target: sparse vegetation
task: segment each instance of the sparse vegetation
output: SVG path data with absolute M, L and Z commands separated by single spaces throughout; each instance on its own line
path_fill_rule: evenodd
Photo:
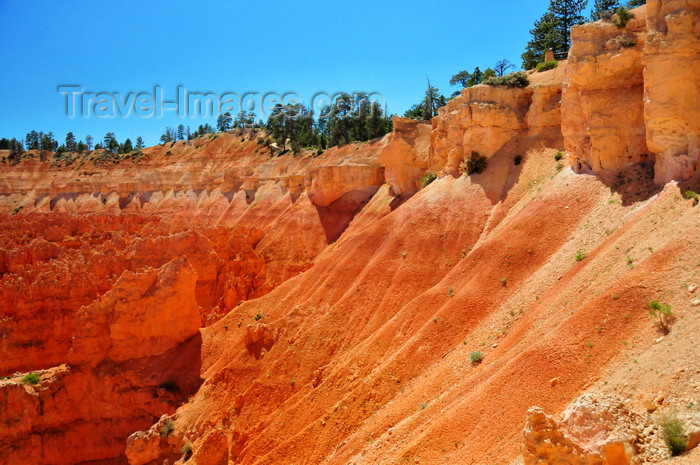
M 524 88 L 529 85 L 529 80 L 526 73 L 522 72 L 516 72 L 503 76 L 497 77 L 493 77 L 483 81 L 484 84 L 492 86 L 519 87 Z
M 450 297 L 454 297 L 455 293 L 453 289 L 454 288 L 449 288 L 447 292 Z
M 563 157 L 563 152 L 561 151 L 557 151 L 554 156 L 555 161 L 560 161 Z
M 459 166 L 461 170 L 468 175 L 479 174 L 483 172 L 486 168 L 488 164 L 487 158 L 477 152 L 473 151 L 470 158 L 469 158 Z
M 254 315 L 254 320 L 257 321 L 261 320 L 264 316 L 262 313 L 256 313 L 255 317 Z
M 628 9 L 622 6 L 615 9 L 616 16 L 614 20 L 614 24 L 620 29 L 625 28 L 630 19 L 634 18 L 634 14 L 630 13 Z
M 674 415 L 667 415 L 662 418 L 661 424 L 662 428 L 662 437 L 672 456 L 678 455 L 684 452 L 687 446 L 687 438 L 685 434 L 685 428 L 683 422 Z
M 633 33 L 625 32 L 619 36 L 615 39 L 619 47 L 625 47 L 623 48 L 631 47 L 635 46 L 637 42 L 636 38 Z
M 176 381 L 172 380 L 167 380 L 158 385 L 158 387 L 163 389 L 174 394 L 178 394 L 180 391 L 180 389 Z
M 693 200 L 693 205 L 697 205 L 700 201 L 700 195 L 699 195 L 695 192 L 691 190 L 686 190 L 685 195 L 686 199 L 691 200 Z
M 587 257 L 587 253 L 585 250 L 581 249 L 580 249 L 576 252 L 575 256 L 575 260 L 577 261 L 581 261 L 583 260 Z
M 538 63 L 536 66 L 536 71 L 539 72 L 543 72 L 548 70 L 555 69 L 558 65 L 558 61 L 556 60 L 551 60 L 542 63 Z
M 475 365 L 481 363 L 483 359 L 483 354 L 479 351 L 475 351 L 470 354 L 470 359 L 472 364 Z
M 29 373 L 21 379 L 21 383 L 24 384 L 37 385 L 40 381 L 40 377 L 35 373 Z
M 426 171 L 426 173 L 422 176 L 421 181 L 422 188 L 427 186 L 437 179 L 437 174 L 431 171 Z
M 168 419 L 160 429 L 160 433 L 161 437 L 167 437 L 174 432 L 175 428 L 175 424 L 173 420 Z
M 649 312 L 650 316 L 657 320 L 656 323 L 663 333 L 666 334 L 669 332 L 670 328 L 669 326 L 674 316 L 670 305 L 660 303 L 658 300 L 654 300 L 648 303 Z
M 193 453 L 193 446 L 191 442 L 192 441 L 186 440 L 185 444 L 183 446 L 180 450 L 180 453 L 184 455 L 183 456 L 184 461 L 186 461 L 190 459 Z

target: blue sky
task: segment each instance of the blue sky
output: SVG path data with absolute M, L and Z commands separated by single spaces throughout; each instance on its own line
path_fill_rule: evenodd
M 129 92 L 153 92 L 156 85 L 161 87 L 165 100 L 174 99 L 179 84 L 191 91 L 222 93 L 269 92 L 295 92 L 306 104 L 316 92 L 378 92 L 383 96 L 390 112 L 400 114 L 423 97 L 427 76 L 446 96 L 456 89 L 449 86 L 449 78 L 458 71 L 479 66 L 483 70 L 504 57 L 517 65 L 533 24 L 545 11 L 550 0 L 452 1 L 288 1 L 69 1 L 65 2 L 0 0 L 0 61 L 3 65 L 0 90 L 0 137 L 24 137 L 29 130 L 53 131 L 60 143 L 71 130 L 80 140 L 90 133 L 98 142 L 110 130 L 121 140 L 143 136 L 148 146 L 156 143 L 165 126 L 214 124 L 215 118 L 181 118 L 173 111 L 164 111 L 162 117 L 138 117 L 133 111 L 128 118 L 66 117 L 66 96 L 57 92 L 58 85 L 79 85 L 86 92 L 112 92 L 127 100 Z

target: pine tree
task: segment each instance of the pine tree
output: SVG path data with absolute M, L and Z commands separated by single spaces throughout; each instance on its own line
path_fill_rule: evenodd
M 185 137 L 185 128 L 183 124 L 180 124 L 177 129 L 177 140 L 183 140 Z
M 167 126 L 163 134 L 161 135 L 160 140 L 161 144 L 163 145 L 170 142 L 174 142 L 176 140 L 177 134 L 176 130 L 175 129 Z
M 613 10 L 621 5 L 619 3 L 617 0 L 595 0 L 595 1 L 591 15 L 591 20 L 596 21 L 601 19 L 603 14 L 607 11 Z
M 555 51 L 560 52 L 567 52 L 570 46 L 570 30 L 572 26 L 582 24 L 586 21 L 581 13 L 587 4 L 587 0 L 551 0 L 549 10 L 554 16 L 556 20 L 556 28 L 558 32 L 558 41 Z
M 116 153 L 120 149 L 120 145 L 117 140 L 113 132 L 108 132 L 104 137 L 104 149 L 109 152 Z
M 477 85 L 481 83 L 483 79 L 483 74 L 479 67 L 477 66 L 472 73 L 470 78 L 468 82 L 468 87 L 473 87 L 471 86 Z
M 53 132 L 49 132 L 41 137 L 40 148 L 41 151 L 48 151 L 52 152 L 56 150 L 58 145 L 54 138 Z
M 40 147 L 41 138 L 43 137 L 43 133 L 32 130 L 26 135 L 25 139 L 25 143 L 27 150 L 38 150 Z
M 230 129 L 231 123 L 232 118 L 230 112 L 223 113 L 225 114 L 217 116 L 217 122 L 216 124 L 218 132 L 225 132 Z
M 65 139 L 65 149 L 70 152 L 71 152 L 75 151 L 77 146 L 76 141 L 76 139 L 72 132 L 68 132 Z
M 471 79 L 471 75 L 467 70 L 463 70 L 456 74 L 450 79 L 449 84 L 453 86 L 457 84 L 461 84 L 463 88 L 466 88 L 470 79 Z
M 554 14 L 549 10 L 535 23 L 534 27 L 530 32 L 532 39 L 528 42 L 525 53 L 522 54 L 523 64 L 523 69 L 532 69 L 540 62 L 544 61 L 544 57 L 547 50 L 551 49 L 556 50 L 561 41 L 557 27 L 557 20 Z
M 90 134 L 86 135 L 85 140 L 86 150 L 91 151 L 93 148 L 93 138 Z
M 646 0 L 629 0 L 626 5 L 627 8 L 633 8 L 646 4 Z
M 423 109 L 424 107 L 423 118 L 425 120 L 429 120 L 438 114 L 438 109 L 441 103 L 446 103 L 446 98 L 439 93 L 439 89 L 431 85 L 431 84 L 428 78 L 428 85 L 423 102 Z
M 139 136 L 138 138 L 137 136 L 135 148 L 136 150 L 140 150 L 144 148 L 145 146 L 144 142 L 141 136 Z

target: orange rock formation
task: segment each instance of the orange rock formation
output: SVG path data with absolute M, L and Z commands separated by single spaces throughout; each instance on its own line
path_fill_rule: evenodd
M 236 131 L 146 149 L 143 156 L 114 161 L 96 153 L 63 161 L 30 158 L 0 167 L 0 348 L 0 454 L 10 464 L 339 464 L 416 463 L 516 464 L 567 460 L 572 463 L 645 463 L 660 458 L 659 416 L 690 405 L 700 380 L 699 334 L 700 225 L 697 207 L 684 191 L 698 190 L 696 89 L 698 1 L 650 1 L 624 30 L 600 22 L 574 28 L 572 55 L 555 70 L 530 75 L 531 84 L 523 90 L 474 86 L 451 101 L 430 124 L 395 118 L 395 131 L 380 140 L 331 149 L 317 157 L 310 153 L 273 157 L 255 142 L 257 134 Z M 647 311 L 652 299 L 671 305 L 676 319 L 664 336 Z M 484 173 L 462 176 L 459 165 L 475 151 L 488 158 Z M 419 181 L 425 170 L 440 172 L 440 178 L 422 190 Z M 688 465 L 700 460 L 697 447 L 674 463 Z M 683 421 L 692 426 L 696 412 L 681 410 Z M 679 69 L 665 86 L 667 65 Z M 24 376 L 32 371 L 40 377 L 36 385 Z

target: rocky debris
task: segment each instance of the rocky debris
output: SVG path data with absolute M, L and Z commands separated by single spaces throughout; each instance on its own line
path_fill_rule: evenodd
M 686 450 L 690 450 L 696 447 L 700 444 L 700 413 L 696 413 L 690 420 L 686 428 L 686 432 L 688 440 L 688 444 Z
M 277 330 L 272 328 L 266 324 L 257 323 L 246 326 L 245 345 L 249 353 L 253 354 L 257 358 L 261 358 L 263 350 L 269 351 L 277 340 L 279 335 Z
M 177 427 L 176 419 L 169 415 L 164 415 L 146 431 L 139 431 L 132 434 L 128 437 L 127 442 L 126 456 L 130 463 L 146 464 L 156 459 L 168 460 L 172 463 L 182 457 L 181 449 L 185 444 L 185 440 L 177 431 Z
M 628 409 L 622 400 L 618 396 L 587 393 L 579 397 L 568 406 L 559 421 L 546 414 L 541 408 L 533 407 L 528 412 L 528 418 L 523 434 L 524 439 L 523 456 L 525 465 L 560 463 L 588 465 L 626 465 L 657 461 L 668 453 L 660 437 L 660 431 L 649 415 L 636 413 Z

